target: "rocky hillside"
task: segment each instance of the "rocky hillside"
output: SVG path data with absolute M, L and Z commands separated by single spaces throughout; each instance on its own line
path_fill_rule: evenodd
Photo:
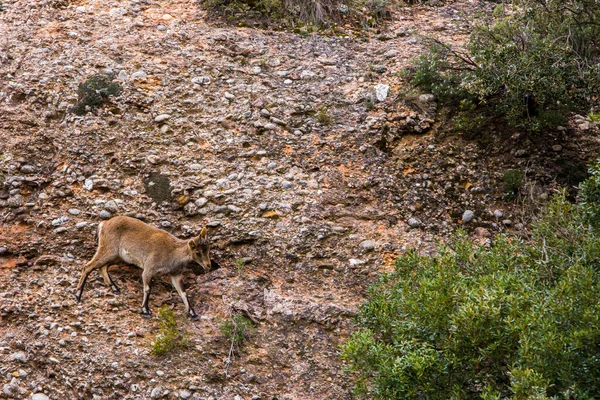
M 502 202 L 504 171 L 510 168 L 525 169 L 531 201 L 545 198 L 568 171 L 580 171 L 596 144 L 569 127 L 563 132 L 576 139 L 565 143 L 559 131 L 554 141 L 518 137 L 483 143 L 437 132 L 438 108 L 434 96 L 419 93 L 401 94 L 408 89 L 400 73 L 425 47 L 420 35 L 434 35 L 459 44 L 469 31 L 463 15 L 486 5 L 464 2 L 437 8 L 414 7 L 396 9 L 389 24 L 372 30 L 347 29 L 342 35 L 301 34 L 230 27 L 217 20 L 209 21 L 199 2 L 166 0 L 90 1 L 43 0 L 34 2 L 3 0 L 0 15 L 0 374 L 1 398 L 47 398 L 350 399 L 352 382 L 338 357 L 338 346 L 352 329 L 352 320 L 370 282 L 393 265 L 394 257 L 413 246 L 427 253 L 459 225 L 468 228 L 483 244 L 493 232 L 524 228 L 520 204 Z M 114 295 L 95 272 L 90 277 L 81 304 L 72 296 L 82 267 L 95 253 L 97 223 L 116 215 L 132 215 L 185 239 L 208 227 L 213 257 L 223 268 L 202 276 L 187 275 L 188 293 L 201 317 L 198 321 L 182 320 L 179 328 L 187 332 L 190 345 L 160 357 L 149 354 L 160 323 L 156 317 L 147 320 L 139 313 L 142 296 L 140 269 L 123 265 L 110 268 L 123 294 Z M 121 90 L 86 110 L 81 85 L 97 74 L 114 78 Z M 219 327 L 234 314 L 244 315 L 255 326 L 245 343 L 234 351 Z M 154 284 L 150 309 L 169 303 L 180 317 L 185 310 L 171 284 Z

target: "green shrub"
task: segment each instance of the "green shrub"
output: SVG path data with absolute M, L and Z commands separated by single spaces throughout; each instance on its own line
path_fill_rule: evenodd
M 523 185 L 525 174 L 523 170 L 507 170 L 503 176 L 504 188 L 504 192 L 509 196 L 514 196 L 518 194 L 520 189 Z
M 430 54 L 418 61 L 417 72 L 413 80 L 415 84 L 433 92 L 439 91 L 443 93 L 452 88 L 453 83 L 464 98 L 475 99 L 480 109 L 491 108 L 498 115 L 514 126 L 538 130 L 565 123 L 567 112 L 575 111 L 585 114 L 598 99 L 597 94 L 600 90 L 600 3 L 594 0 L 514 0 L 512 5 L 499 4 L 491 17 L 480 19 L 475 25 L 467 45 L 467 52 L 462 54 L 440 43 L 435 43 Z
M 587 219 L 590 224 L 596 228 L 600 228 L 600 158 L 589 168 L 590 177 L 584 181 L 579 186 L 579 195 L 578 200 L 581 205 Z
M 249 319 L 241 315 L 233 315 L 223 322 L 220 327 L 222 333 L 231 343 L 231 348 L 239 348 L 245 340 L 249 339 L 254 331 L 254 326 Z
M 584 206 L 569 204 L 562 195 L 555 198 L 534 226 L 530 242 L 504 236 L 498 236 L 491 248 L 476 247 L 463 232 L 433 257 L 421 256 L 412 250 L 397 260 L 394 272 L 384 275 L 369 290 L 369 300 L 361 306 L 357 321 L 358 329 L 343 347 L 343 357 L 357 377 L 356 393 L 364 398 L 385 399 L 498 399 L 502 398 L 525 399 L 592 399 L 600 396 L 600 236 L 589 222 Z
M 173 350 L 186 347 L 189 341 L 186 332 L 181 330 L 178 326 L 177 318 L 171 308 L 167 306 L 164 306 L 159 309 L 158 317 L 159 321 L 159 332 L 152 344 L 152 348 L 151 353 L 155 355 L 163 355 Z
M 90 77 L 80 84 L 78 88 L 78 100 L 73 109 L 73 112 L 78 115 L 83 115 L 90 111 L 95 111 L 107 101 L 110 96 L 119 96 L 122 92 L 122 87 L 120 83 L 114 80 L 114 75 L 100 73 Z

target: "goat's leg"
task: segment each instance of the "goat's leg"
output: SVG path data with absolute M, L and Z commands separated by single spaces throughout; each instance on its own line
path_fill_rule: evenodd
M 177 291 L 181 298 L 186 308 L 186 315 L 193 319 L 198 319 L 199 317 L 191 306 L 187 297 L 182 281 L 183 275 L 177 275 L 175 276 L 171 276 L 171 280 L 173 285 Z
M 151 313 L 148 306 L 150 291 L 150 287 L 153 276 L 149 268 L 144 270 L 142 274 L 143 286 L 143 298 L 142 307 L 141 311 L 143 315 L 148 317 L 151 316 Z
M 77 301 L 80 301 L 87 278 L 92 271 L 96 269 L 101 268 L 110 263 L 114 261 L 114 257 L 98 252 L 97 251 L 92 260 L 83 268 L 81 276 L 77 287 L 75 296 Z
M 104 265 L 101 269 L 101 273 L 107 286 L 109 286 L 113 293 L 117 295 L 121 293 L 119 288 L 112 279 L 112 278 L 108 272 L 108 269 L 109 265 Z

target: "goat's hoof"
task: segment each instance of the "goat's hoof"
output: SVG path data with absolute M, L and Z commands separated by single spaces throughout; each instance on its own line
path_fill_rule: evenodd
M 146 309 L 142 309 L 141 312 L 143 317 L 147 318 L 151 318 L 152 315 L 150 311 Z
M 119 288 L 115 286 L 116 287 L 111 288 L 112 292 L 116 295 L 120 295 L 121 293 L 120 289 Z
M 80 293 L 79 295 L 75 294 L 74 296 L 77 303 L 78 301 L 78 304 L 81 300 L 81 298 L 82 294 Z
M 200 319 L 200 317 L 195 313 L 192 314 L 188 313 L 187 315 L 189 319 L 196 321 Z

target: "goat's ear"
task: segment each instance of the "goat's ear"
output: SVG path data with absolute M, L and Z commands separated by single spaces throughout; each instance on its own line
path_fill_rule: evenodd
M 207 233 L 206 227 L 204 227 L 201 231 L 199 237 L 202 239 L 206 239 Z
M 191 248 L 189 249 L 195 250 L 197 246 L 197 241 L 196 243 L 195 239 L 192 239 L 188 241 L 188 246 Z

